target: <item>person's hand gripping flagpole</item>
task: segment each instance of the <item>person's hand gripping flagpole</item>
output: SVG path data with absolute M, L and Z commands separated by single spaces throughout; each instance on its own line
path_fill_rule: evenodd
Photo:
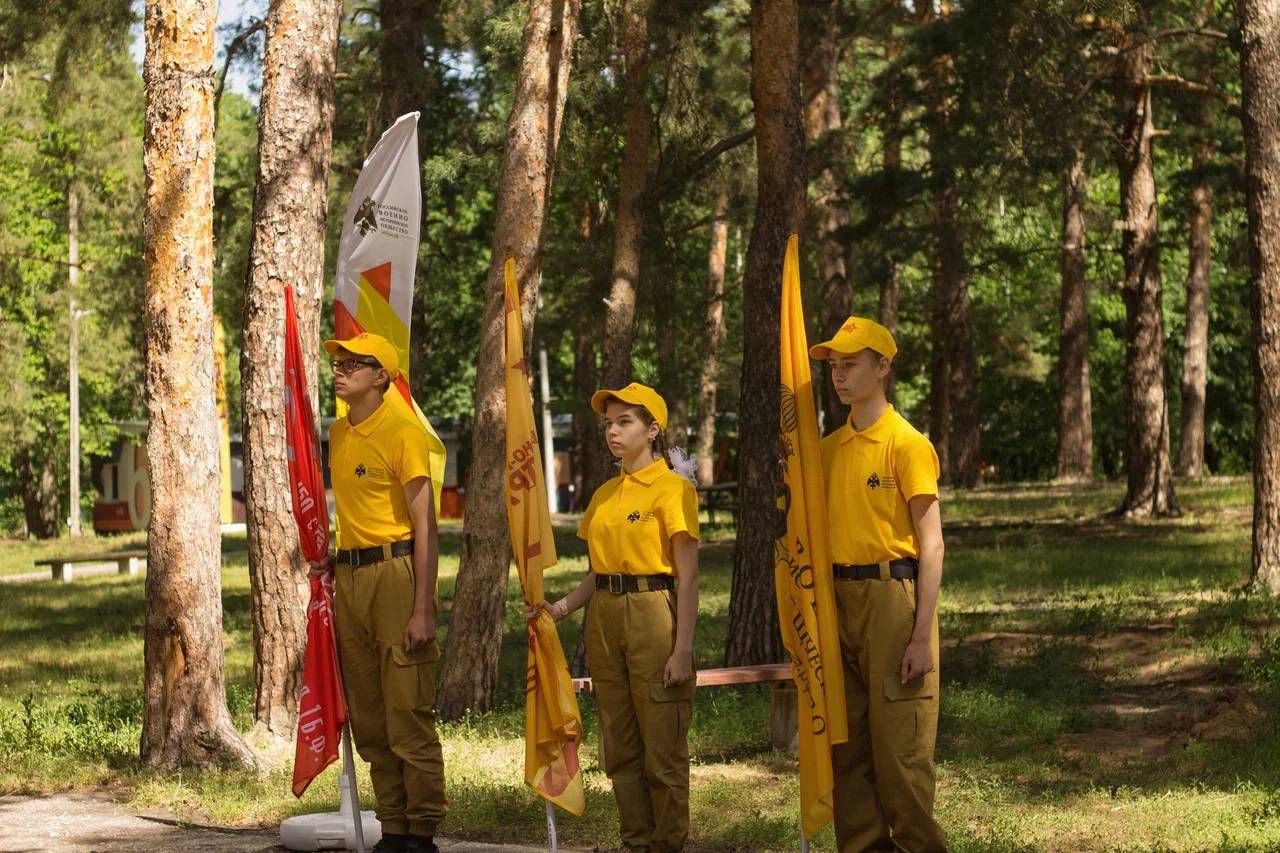
M 557 562 L 525 356 L 520 295 L 516 281 L 515 258 L 506 260 L 504 309 L 505 341 L 506 438 L 505 495 L 511 542 L 526 605 L 539 609 L 537 617 L 529 622 L 529 646 L 526 697 L 526 736 L 525 781 L 546 803 L 549 850 L 557 848 L 553 803 L 579 816 L 586 807 L 577 750 L 583 732 L 578 705 L 554 620 L 540 605 L 544 602 L 543 572 Z
M 310 576 L 311 597 L 308 609 L 307 646 L 304 661 L 292 790 L 300 798 L 313 779 L 338 757 L 338 740 L 343 742 L 343 776 L 340 780 L 340 798 L 344 808 L 350 806 L 357 852 L 365 853 L 361 814 L 356 786 L 346 703 L 337 656 L 334 623 L 332 569 Z M 292 508 L 299 532 L 300 551 L 310 563 L 329 566 L 329 526 L 324 484 L 295 313 L 292 287 L 285 286 L 285 410 L 287 451 Z

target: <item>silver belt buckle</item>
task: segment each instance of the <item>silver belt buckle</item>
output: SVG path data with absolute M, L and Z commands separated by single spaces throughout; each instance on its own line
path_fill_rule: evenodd
M 624 591 L 623 580 L 622 574 L 612 574 L 608 576 L 608 588 L 611 593 L 618 594 L 622 594 Z

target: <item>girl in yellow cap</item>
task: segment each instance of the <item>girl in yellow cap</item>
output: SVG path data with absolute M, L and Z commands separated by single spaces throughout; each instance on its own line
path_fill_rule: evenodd
M 602 766 L 612 783 L 620 817 L 620 834 L 626 849 L 663 853 L 682 849 L 688 834 L 689 755 L 687 741 L 694 687 L 692 657 L 698 591 L 697 578 L 698 503 L 692 479 L 673 470 L 663 434 L 667 419 L 667 405 L 653 389 L 635 382 L 620 390 L 601 390 L 592 397 L 592 408 L 603 415 L 608 449 L 621 461 L 621 473 L 595 491 L 577 532 L 588 543 L 591 569 L 575 591 L 546 608 L 558 622 L 590 601 L 586 627 L 586 649 L 600 718 Z

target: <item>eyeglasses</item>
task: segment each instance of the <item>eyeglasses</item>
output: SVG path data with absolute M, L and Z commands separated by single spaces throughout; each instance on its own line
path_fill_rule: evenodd
M 362 367 L 381 368 L 380 363 L 375 360 L 355 359 L 346 359 L 342 360 L 330 360 L 330 369 L 335 374 L 349 375 Z

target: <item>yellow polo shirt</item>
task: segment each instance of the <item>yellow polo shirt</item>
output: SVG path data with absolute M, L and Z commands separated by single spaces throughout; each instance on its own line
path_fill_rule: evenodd
M 354 426 L 343 416 L 330 427 L 329 464 L 339 524 L 339 547 L 343 549 L 368 547 L 412 538 L 413 528 L 404 493 L 404 485 L 419 477 L 430 478 L 428 435 L 420 420 L 406 407 L 397 407 L 384 402 L 372 415 Z
M 695 539 L 699 538 L 698 500 L 693 484 L 669 468 L 663 459 L 659 459 L 632 474 L 624 472 L 602 485 L 593 495 L 578 529 L 578 536 L 587 541 L 592 570 L 600 574 L 676 574 L 670 539 L 677 533 L 683 532 Z
M 865 431 L 857 432 L 849 422 L 822 440 L 821 448 L 827 497 L 829 537 L 832 563 L 863 565 L 905 557 L 919 557 L 919 547 L 908 504 L 912 497 L 938 494 L 939 461 L 932 443 L 889 406 L 879 419 Z

